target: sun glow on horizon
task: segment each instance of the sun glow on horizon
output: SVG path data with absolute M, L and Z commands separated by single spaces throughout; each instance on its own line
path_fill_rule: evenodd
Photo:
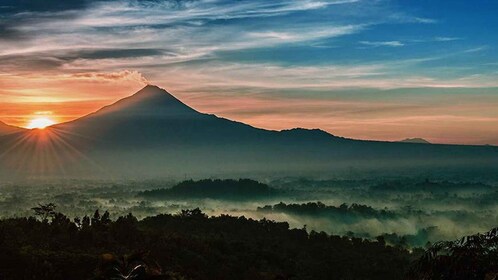
M 26 128 L 31 129 L 43 129 L 47 127 L 55 124 L 55 121 L 45 117 L 41 117 L 33 119 L 32 119 L 26 127 Z

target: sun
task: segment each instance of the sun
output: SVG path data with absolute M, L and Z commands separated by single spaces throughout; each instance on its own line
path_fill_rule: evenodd
M 27 128 L 30 129 L 43 129 L 47 127 L 55 124 L 56 123 L 52 120 L 48 118 L 44 117 L 39 117 L 41 118 L 36 118 L 31 120 L 28 125 Z

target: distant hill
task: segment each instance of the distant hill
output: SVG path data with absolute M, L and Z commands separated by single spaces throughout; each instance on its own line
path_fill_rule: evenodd
M 477 172 L 481 174 L 497 174 L 498 164 L 498 147 L 487 146 L 437 145 L 409 145 L 405 143 L 356 140 L 335 136 L 322 130 L 297 128 L 288 130 L 274 131 L 256 128 L 246 124 L 199 112 L 183 103 L 164 89 L 148 85 L 133 95 L 76 120 L 52 126 L 42 130 L 27 130 L 21 133 L 0 136 L 0 178 L 15 177 L 125 178 L 182 177 L 186 174 L 199 177 L 219 176 L 244 177 L 255 174 L 264 176 L 285 175 L 329 174 L 333 172 L 377 172 L 382 171 L 398 173 L 402 171 L 455 173 L 465 175 Z
M 422 138 L 409 138 L 405 139 L 398 142 L 406 143 L 410 143 L 427 144 L 431 144 L 430 142 Z
M 194 181 L 192 180 L 184 181 L 168 189 L 159 189 L 141 192 L 138 196 L 141 196 L 153 199 L 163 199 L 167 198 L 172 199 L 202 199 L 207 198 L 225 200 L 243 200 L 269 198 L 276 194 L 276 190 L 272 189 L 268 185 L 249 179 L 229 180 L 215 180 L 205 179 L 207 180 Z

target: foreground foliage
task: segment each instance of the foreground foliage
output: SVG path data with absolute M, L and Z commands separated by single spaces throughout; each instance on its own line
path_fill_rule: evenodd
M 495 228 L 484 234 L 479 234 L 468 236 L 456 241 L 447 241 L 439 242 L 430 247 L 411 270 L 410 274 L 410 278 L 415 279 L 424 279 L 458 280 L 479 279 L 494 280 L 498 279 L 498 228 Z
M 148 256 L 154 260 L 154 273 L 164 275 L 164 279 L 402 279 L 415 256 L 402 248 L 386 246 L 382 239 L 376 241 L 336 236 L 315 232 L 308 233 L 305 229 L 290 229 L 287 223 L 269 221 L 265 219 L 257 221 L 243 217 L 222 216 L 208 217 L 198 209 L 182 211 L 175 215 L 159 215 L 139 221 L 131 214 L 112 220 L 108 212 L 101 215 L 97 210 L 92 217 L 71 220 L 61 213 L 46 215 L 36 212 L 41 220 L 31 217 L 0 220 L 0 279 L 94 279 L 106 274 L 98 258 L 106 253 L 116 256 L 128 255 L 134 252 L 149 252 Z M 105 254 L 111 262 L 122 267 L 125 262 Z

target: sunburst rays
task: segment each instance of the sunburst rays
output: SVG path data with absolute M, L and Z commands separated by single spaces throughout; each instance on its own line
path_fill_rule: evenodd
M 62 128 L 54 127 L 48 127 L 44 129 L 35 129 L 7 136 L 0 138 L 0 164 L 5 174 L 15 177 L 34 178 L 42 178 L 61 177 L 65 178 L 85 176 L 86 177 L 98 177 L 100 176 L 113 177 L 111 173 L 100 165 L 86 153 L 94 141 L 82 135 L 75 134 Z

